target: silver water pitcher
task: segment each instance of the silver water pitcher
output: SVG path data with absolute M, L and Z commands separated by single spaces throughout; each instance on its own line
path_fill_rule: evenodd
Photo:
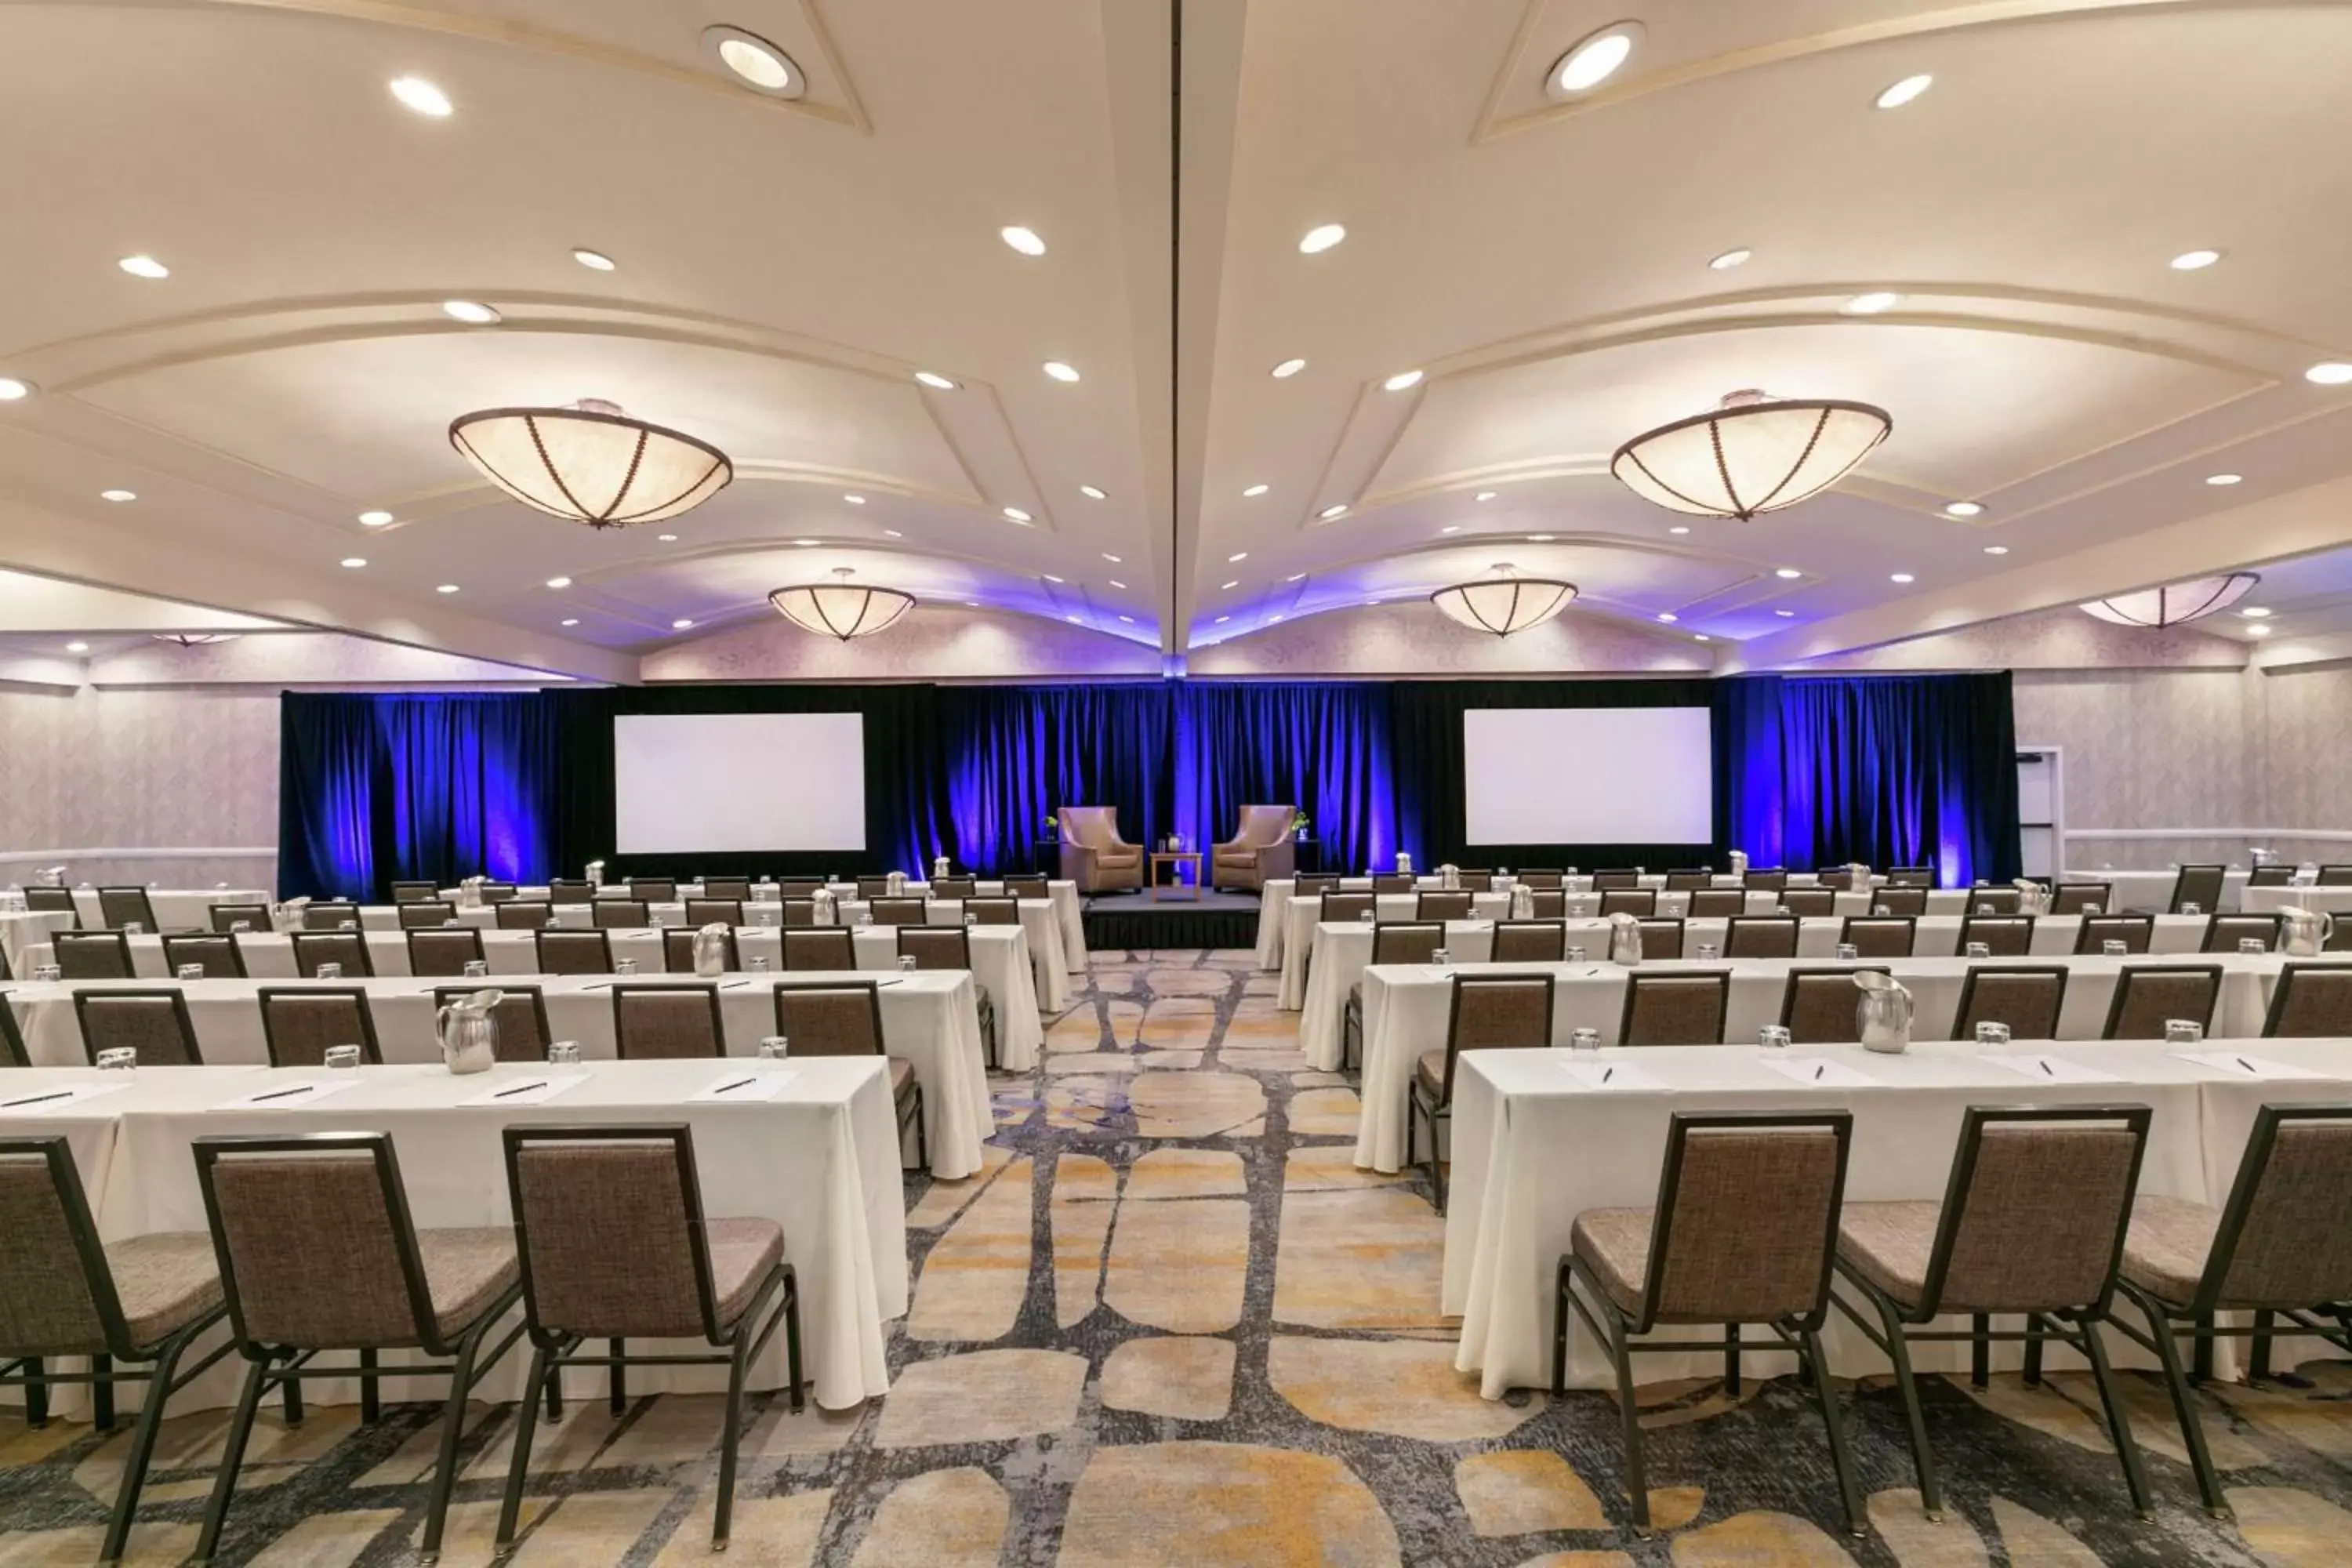
M 1857 1024 L 1860 1041 L 1868 1050 L 1887 1054 L 1900 1054 L 1908 1047 L 1915 1009 L 1911 993 L 1888 974 L 1873 971 L 1855 972 L 1853 978 L 1862 994 L 1857 1005 Z
M 1534 916 L 1533 889 L 1523 884 L 1515 884 L 1509 890 L 1510 917 L 1515 920 L 1530 920 Z
M 479 909 L 483 903 L 483 889 L 488 879 L 479 875 L 466 877 L 459 882 L 459 906 L 469 909 Z
M 693 940 L 692 952 L 694 973 L 699 978 L 711 978 L 726 973 L 729 926 L 723 922 L 712 922 L 698 929 Z
M 1409 852 L 1399 850 L 1395 856 L 1394 871 L 1400 875 L 1412 875 L 1414 870 L 1412 858 Z
M 2021 878 L 2014 882 L 2019 891 L 2018 911 L 2021 914 L 2038 916 L 2049 913 L 2050 894 L 2042 884 L 2032 879 Z
M 1619 911 L 1608 917 L 1612 928 L 1608 953 L 1610 962 L 1627 967 L 1639 966 L 1643 957 L 1643 946 L 1640 924 L 1635 916 Z
M 603 886 L 604 879 L 605 862 L 600 859 L 588 862 L 584 868 L 583 876 L 593 888 L 599 888 Z
M 1458 866 L 1449 863 L 1440 868 L 1442 889 L 1448 890 L 1458 890 L 1460 887 L 1460 871 Z
M 503 993 L 491 989 L 477 992 L 439 1008 L 436 1016 L 436 1027 L 445 1063 L 452 1074 L 464 1075 L 489 1070 L 497 1062 L 498 1026 L 495 1015 Z
M 1749 868 L 1749 858 L 1745 851 L 1734 848 L 1728 852 L 1729 869 L 1731 874 L 1744 879 Z
M 2334 919 L 2330 912 L 2297 906 L 2288 906 L 2281 910 L 2281 952 L 2286 956 L 2295 958 L 2316 958 L 2322 953 L 2332 936 Z

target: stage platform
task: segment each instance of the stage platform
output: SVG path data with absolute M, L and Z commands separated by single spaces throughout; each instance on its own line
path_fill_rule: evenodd
M 1153 900 L 1146 890 L 1087 898 L 1081 911 L 1088 952 L 1251 948 L 1256 943 L 1260 901 L 1256 894 L 1207 891 L 1197 901 L 1188 897 Z

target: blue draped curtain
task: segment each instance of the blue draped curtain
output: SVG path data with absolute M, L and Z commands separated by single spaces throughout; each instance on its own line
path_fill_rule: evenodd
M 1062 805 L 1116 806 L 1122 835 L 1131 843 L 1147 844 L 1171 830 L 1170 689 L 1153 685 L 940 688 L 937 694 L 948 778 L 949 853 L 964 866 L 986 872 L 1028 868 L 1038 839 L 1055 836 L 1049 821 Z
M 1243 805 L 1289 805 L 1308 812 L 1326 867 L 1357 867 L 1388 863 L 1397 846 L 1396 802 L 1391 759 L 1391 687 L 1381 683 L 1187 684 L 1178 689 L 1175 705 L 1175 825 L 1196 845 L 1208 845 L 1233 834 Z

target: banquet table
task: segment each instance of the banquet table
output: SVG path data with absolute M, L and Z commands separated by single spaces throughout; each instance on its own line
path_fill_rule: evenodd
M 1033 1070 L 1044 1039 L 1025 931 L 1017 925 L 970 927 L 973 976 L 994 1000 L 999 1029 L 999 1064 L 1005 1071 Z M 538 975 L 535 931 L 485 929 L 480 933 L 490 977 L 529 977 Z M 257 980 L 289 980 L 297 977 L 289 934 L 244 931 L 235 938 L 248 977 Z M 664 933 L 656 928 L 610 931 L 613 957 L 636 963 L 639 977 L 665 973 Z M 362 932 L 376 976 L 394 977 L 411 974 L 406 932 L 370 928 Z M 897 969 L 895 927 L 863 926 L 851 931 L 859 970 L 887 972 Z M 738 959 L 745 964 L 763 958 L 772 972 L 782 972 L 782 937 L 777 926 L 736 927 Z M 141 978 L 171 979 L 160 936 L 130 938 L 134 972 Z M 34 963 L 50 962 L 48 949 L 38 945 L 27 951 Z
M 2116 911 L 2168 910 L 2178 874 L 2178 867 L 2158 870 L 2088 869 L 2071 867 L 2059 880 L 2065 882 L 2106 883 L 2111 887 L 2113 907 Z M 2250 874 L 2246 868 L 2231 866 L 2225 872 L 2224 889 L 2219 907 L 2227 910 L 2242 908 Z M 2210 914 L 2216 911 L 2209 907 L 2204 912 Z
M 1408 1083 L 1418 1055 L 1445 1045 L 1452 971 L 1431 965 L 1370 965 L 1363 970 L 1363 1047 L 1357 1165 L 1389 1173 L 1402 1167 Z M 1576 1027 L 1594 1027 L 1605 1044 L 1617 1040 L 1629 971 L 1613 963 L 1493 965 L 1487 973 L 1550 973 L 1557 977 L 1552 1044 L 1565 1047 Z M 1761 1025 L 1777 1022 L 1790 969 L 1844 967 L 1842 961 L 1734 960 L 1643 963 L 1643 971 L 1728 970 L 1732 974 L 1724 1037 L 1730 1041 L 1754 1041 Z M 2003 961 L 1916 957 L 1854 962 L 1885 966 L 1914 995 L 1914 1041 L 1948 1040 L 1968 970 Z M 2219 964 L 2224 976 L 2211 1031 L 2218 1038 L 2258 1036 L 2282 960 L 2277 954 L 2200 956 L 2195 962 Z M 2127 964 L 2166 964 L 2164 958 L 2085 955 L 2066 958 L 2069 978 L 2056 1034 L 2061 1041 L 2094 1040 L 2102 1033 L 2118 974 Z
M 886 1070 L 876 1058 L 812 1058 L 760 1066 L 780 1081 L 771 1094 L 733 1104 L 695 1099 L 720 1076 L 742 1069 L 712 1061 L 591 1062 L 563 1070 L 572 1087 L 535 1103 L 482 1102 L 499 1090 L 556 1076 L 529 1063 L 457 1078 L 436 1065 L 384 1066 L 343 1072 L 215 1067 L 100 1073 L 88 1068 L 11 1071 L 3 1098 L 120 1079 L 110 1092 L 50 1115 L 0 1110 L 0 1134 L 63 1133 L 70 1140 L 101 1236 L 109 1241 L 162 1230 L 204 1230 L 207 1225 L 189 1150 L 197 1137 L 370 1129 L 392 1134 L 410 1208 L 418 1226 L 507 1225 L 511 1219 L 499 1129 L 511 1123 L 683 1122 L 691 1127 L 705 1208 L 713 1215 L 765 1217 L 781 1224 L 798 1280 L 807 1374 L 819 1405 L 840 1409 L 888 1391 L 885 1324 L 907 1310 L 909 1282 L 894 1114 Z M 632 1367 L 632 1389 L 710 1391 L 725 1387 L 726 1367 Z M 175 1410 L 233 1404 L 240 1365 L 233 1356 L 173 1399 Z M 336 1081 L 334 1092 L 285 1110 L 239 1104 L 254 1094 L 322 1079 Z M 481 1398 L 519 1398 L 528 1356 L 511 1352 L 486 1378 Z M 784 1340 L 779 1332 L 752 1368 L 751 1387 L 778 1388 L 785 1383 Z M 323 1404 L 356 1401 L 357 1384 L 326 1379 L 305 1384 L 306 1396 Z M 386 1399 L 441 1398 L 446 1382 L 388 1380 Z M 645 1351 L 694 1351 L 696 1344 L 645 1342 Z
M 33 965 L 24 958 L 25 950 L 37 943 L 47 942 L 55 931 L 76 928 L 100 929 L 105 925 L 94 886 L 74 889 L 75 914 L 59 911 L 0 911 L 0 952 L 5 952 L 12 973 L 26 973 Z M 161 930 L 193 930 L 208 928 L 210 906 L 215 903 L 267 903 L 274 895 L 256 889 L 189 889 L 152 888 L 145 890 Z
M 953 1180 L 982 1169 L 982 1144 L 994 1131 L 971 975 L 960 970 L 897 973 L 878 982 L 887 1052 L 909 1061 L 923 1091 L 931 1173 Z M 261 1064 L 268 1059 L 253 980 L 222 979 L 172 984 L 184 993 L 201 1050 L 207 1064 Z M 364 988 L 385 1063 L 437 1063 L 441 1058 L 434 1026 L 433 983 L 405 977 L 318 983 L 320 987 Z M 62 1067 L 88 1063 L 71 999 L 75 989 L 106 989 L 104 983 L 18 984 L 7 994 L 35 1066 Z M 546 976 L 532 980 L 543 991 L 552 1038 L 578 1041 L 583 1059 L 609 1062 L 615 1055 L 610 977 Z M 750 974 L 721 977 L 721 1022 L 730 1056 L 754 1058 L 760 1039 L 776 1033 L 772 989 L 781 977 L 795 983 L 874 979 L 870 973 L 795 973 L 789 976 Z
M 1920 1046 L 1896 1057 L 1842 1046 L 1769 1054 L 1753 1047 L 1651 1047 L 1586 1054 L 1555 1050 L 1484 1051 L 1466 1056 L 1457 1076 L 1442 1309 L 1463 1319 L 1456 1368 L 1478 1374 L 1487 1398 L 1549 1382 L 1556 1268 L 1577 1215 L 1587 1208 L 1655 1203 L 1671 1115 L 1678 1111 L 1851 1109 L 1854 1116 L 1845 1201 L 1941 1199 L 1966 1108 L 1980 1104 L 2141 1104 L 2154 1111 L 2138 1191 L 2217 1205 L 2226 1196 L 2256 1109 L 2265 1101 L 2342 1099 L 2352 1067 L 2352 1041 L 2216 1040 L 2178 1052 L 2159 1042 L 2011 1044 L 2012 1066 L 1969 1043 Z M 1885 1372 L 1885 1358 L 1835 1312 L 1823 1333 L 1832 1373 L 1843 1377 Z M 1612 1375 L 1606 1354 L 1579 1323 L 1570 1330 L 1570 1384 L 1605 1386 Z M 1638 1362 L 1643 1382 L 1709 1373 L 1720 1361 L 1657 1353 Z M 1922 1371 L 1951 1371 L 1966 1363 L 1966 1344 L 1915 1346 Z M 1793 1358 L 1773 1352 L 1750 1363 L 1759 1376 L 1793 1369 Z M 2254 1064 L 2255 1073 L 2189 1058 L 2188 1049 Z M 2110 1334 L 2118 1360 L 2143 1365 L 2153 1360 Z M 2067 1077 L 2095 1080 L 2054 1082 L 2032 1069 L 2045 1057 Z M 1807 1069 L 1826 1063 L 1837 1086 L 1807 1081 Z M 2001 1364 L 2017 1365 L 2021 1346 L 1995 1344 Z
M 2325 911 L 2341 920 L 2352 914 L 2352 886 L 2245 888 L 2239 895 L 2239 907 L 2247 912 L 2266 913 L 2294 908 Z

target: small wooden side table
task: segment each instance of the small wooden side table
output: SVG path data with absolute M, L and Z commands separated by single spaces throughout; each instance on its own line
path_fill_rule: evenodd
M 1202 896 L 1202 855 L 1197 851 L 1153 851 L 1150 857 L 1149 877 L 1153 902 L 1160 901 L 1164 894 L 1175 897 L 1186 885 L 1181 870 L 1188 863 L 1191 868 L 1190 897 L 1197 902 Z M 1164 885 L 1160 875 L 1163 867 L 1174 867 L 1177 872 L 1175 881 Z

